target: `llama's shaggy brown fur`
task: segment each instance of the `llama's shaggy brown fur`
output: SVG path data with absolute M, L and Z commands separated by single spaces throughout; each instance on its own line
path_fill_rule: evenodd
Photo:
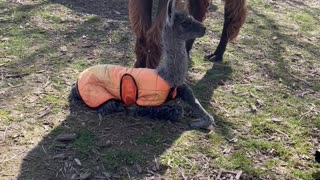
M 239 33 L 240 29 L 244 23 L 246 18 L 247 14 L 246 0 L 225 0 L 225 10 L 226 18 L 227 16 L 230 20 L 230 23 L 228 29 L 227 28 L 228 36 L 228 40 L 231 41 L 235 40 L 235 39 Z
M 137 60 L 134 67 L 139 67 L 156 68 L 159 63 L 161 55 L 160 35 L 163 19 L 165 16 L 165 9 L 168 0 L 159 0 L 157 14 L 153 23 L 152 22 L 152 0 L 129 0 L 129 14 L 132 30 L 136 37 L 135 51 Z M 227 38 L 227 42 L 222 39 L 219 46 L 224 47 L 228 41 L 234 40 L 237 36 L 246 18 L 246 0 L 225 0 L 225 20 L 227 36 L 221 38 Z M 178 0 L 176 2 L 176 7 L 183 8 L 198 21 L 203 22 L 206 16 L 210 2 L 210 0 L 186 0 L 184 5 L 182 1 Z M 219 54 L 223 55 L 225 48 L 218 48 L 214 54 Z M 187 52 L 191 49 L 194 40 L 187 43 Z M 222 60 L 222 57 L 218 57 Z

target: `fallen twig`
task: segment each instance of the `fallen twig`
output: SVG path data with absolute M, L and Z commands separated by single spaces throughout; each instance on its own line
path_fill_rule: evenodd
M 313 85 L 309 82 L 305 80 L 300 78 L 289 72 L 288 74 L 292 76 L 294 78 L 306 84 L 311 87 L 313 87 Z
M 4 131 L 3 138 L 4 141 L 6 139 L 6 135 L 8 128 L 8 126 L 7 126 Z
M 38 115 L 37 118 L 38 119 L 39 119 L 45 116 L 51 112 L 52 108 L 53 107 L 46 107 L 42 113 L 43 114 Z
M 236 180 L 240 179 L 241 175 L 242 175 L 242 171 L 241 170 L 239 171 L 238 172 L 235 178 L 236 178 Z
M 42 149 L 43 150 L 46 155 L 47 153 L 43 145 L 41 145 Z
M 29 73 L 23 73 L 21 74 L 9 74 L 3 76 L 6 78 L 19 78 L 29 75 Z
M 141 125 L 141 123 L 133 123 L 135 124 L 131 124 L 127 126 L 126 127 L 126 128 L 131 127 L 133 127 Z
M 77 136 L 76 133 L 72 133 L 68 134 L 60 134 L 57 138 L 58 141 L 68 141 L 75 140 Z
M 44 89 L 45 88 L 52 82 L 49 81 L 50 77 L 49 75 L 46 81 L 46 82 L 42 88 Z
M 222 175 L 222 170 L 220 169 L 218 174 L 216 178 L 218 180 L 219 180 L 221 175 Z
M 314 106 L 312 106 L 307 112 L 302 114 L 299 120 L 300 121 L 307 115 L 314 110 Z
M 289 136 L 283 132 L 279 130 L 275 129 L 273 130 L 283 135 L 289 139 Z

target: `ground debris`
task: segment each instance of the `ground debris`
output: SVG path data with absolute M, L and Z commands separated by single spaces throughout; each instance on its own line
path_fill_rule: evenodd
M 111 178 L 111 174 L 106 172 L 101 173 L 107 178 Z
M 257 105 L 251 104 L 250 106 L 251 112 L 256 113 L 258 110 L 256 106 Z
M 275 123 L 279 124 L 284 120 L 277 118 L 271 118 L 271 121 Z
M 60 49 L 61 52 L 67 52 L 68 50 L 66 46 L 61 46 Z
M 80 180 L 82 180 L 89 179 L 91 175 L 91 173 L 89 172 L 85 172 L 87 173 L 81 173 L 80 176 Z
M 243 173 L 241 170 L 237 171 L 231 171 L 220 169 L 222 170 L 219 170 L 218 174 L 215 179 L 219 180 L 226 179 L 233 179 L 238 180 L 242 177 Z
M 78 179 L 78 174 L 73 174 L 71 177 L 72 180 L 77 179 Z
M 69 134 L 62 134 L 58 135 L 57 140 L 60 141 L 71 141 L 75 140 L 77 136 L 76 133 L 71 133 Z
M 43 109 L 42 112 L 35 118 L 39 119 L 47 115 L 51 112 L 52 108 L 53 107 L 47 107 Z
M 107 148 L 112 146 L 112 144 L 110 140 L 106 140 L 108 141 L 103 141 L 97 144 L 99 147 L 103 148 Z
M 140 165 L 137 164 L 135 165 L 139 174 L 143 173 L 142 172 L 142 169 Z
M 66 158 L 65 154 L 59 154 L 52 157 L 54 159 L 66 159 Z
M 82 165 L 81 161 L 77 158 L 74 158 L 74 161 L 78 164 L 76 165 L 82 166 Z

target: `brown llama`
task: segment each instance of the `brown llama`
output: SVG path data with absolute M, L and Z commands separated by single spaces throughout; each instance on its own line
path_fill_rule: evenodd
M 158 0 L 157 13 L 153 23 L 152 20 L 152 12 L 153 0 L 129 0 L 129 17 L 132 29 L 136 37 L 135 52 L 137 60 L 136 61 L 134 67 L 139 67 L 156 68 L 159 63 L 161 55 L 160 33 L 164 17 L 165 17 L 167 0 Z M 237 36 L 246 18 L 247 13 L 246 0 L 222 0 L 225 2 L 224 15 L 224 23 L 222 33 L 219 44 L 214 53 L 205 56 L 211 61 L 223 61 L 223 55 L 226 49 L 227 43 L 234 40 Z M 185 4 L 180 0 L 176 0 L 176 7 L 184 9 L 198 21 L 203 22 L 208 11 L 208 8 L 210 4 L 210 0 L 185 0 Z M 195 39 L 187 40 L 186 49 L 189 54 Z

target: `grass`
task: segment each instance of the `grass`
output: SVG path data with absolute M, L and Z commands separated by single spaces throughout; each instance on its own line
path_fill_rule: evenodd
M 167 179 L 178 179 L 182 176 L 190 178 L 194 177 L 215 178 L 221 169 L 228 171 L 242 170 L 244 174 L 255 179 L 316 179 L 320 177 L 319 172 L 320 165 L 314 161 L 313 153 L 319 148 L 320 118 L 320 89 L 319 36 L 320 32 L 319 3 L 313 0 L 301 1 L 275 1 L 253 0 L 248 2 L 249 13 L 245 24 L 241 31 L 237 42 L 229 44 L 222 64 L 204 61 L 203 55 L 213 52 L 219 41 L 223 20 L 223 6 L 219 3 L 204 22 L 208 29 L 205 37 L 197 40 L 191 53 L 190 72 L 188 79 L 196 95 L 207 110 L 214 115 L 218 125 L 213 131 L 205 132 L 187 129 L 187 119 L 175 124 L 160 122 L 151 122 L 126 116 L 122 114 L 100 118 L 89 110 L 81 109 L 80 104 L 72 108 L 67 99 L 70 86 L 81 71 L 94 64 L 107 63 L 131 66 L 134 62 L 134 42 L 127 17 L 125 3 L 116 1 L 104 2 L 96 1 L 92 4 L 83 4 L 79 1 L 66 2 L 62 1 L 27 1 L 19 3 L 0 1 L 0 80 L 0 179 L 13 179 L 21 175 L 21 179 L 31 179 L 64 178 L 64 169 L 75 174 L 90 172 L 92 176 L 101 176 L 103 172 L 109 172 L 115 176 L 141 178 L 148 177 L 151 169 L 155 176 L 160 175 Z M 76 132 L 78 138 L 71 142 L 58 142 L 54 139 L 58 134 Z M 160 159 L 163 170 L 155 170 L 154 158 Z M 74 164 L 74 158 L 80 158 L 82 163 L 81 168 Z M 113 7 L 117 13 L 109 14 L 112 10 L 102 11 L 101 7 L 108 8 Z M 110 141 L 110 146 L 101 148 L 100 143 Z M 141 166 L 143 172 L 137 173 L 136 164 Z M 65 159 L 53 159 L 62 154 Z
M 94 134 L 89 131 L 83 130 L 77 133 L 79 137 L 73 142 L 72 146 L 78 151 L 82 154 L 85 155 L 89 154 L 94 146 L 95 146 L 94 141 Z
M 143 157 L 137 152 L 133 152 L 129 150 L 124 150 L 118 151 L 114 150 L 110 150 L 104 153 L 106 154 L 102 156 L 103 160 L 104 161 L 107 168 L 112 169 L 121 168 L 119 167 L 134 165 L 143 162 Z

